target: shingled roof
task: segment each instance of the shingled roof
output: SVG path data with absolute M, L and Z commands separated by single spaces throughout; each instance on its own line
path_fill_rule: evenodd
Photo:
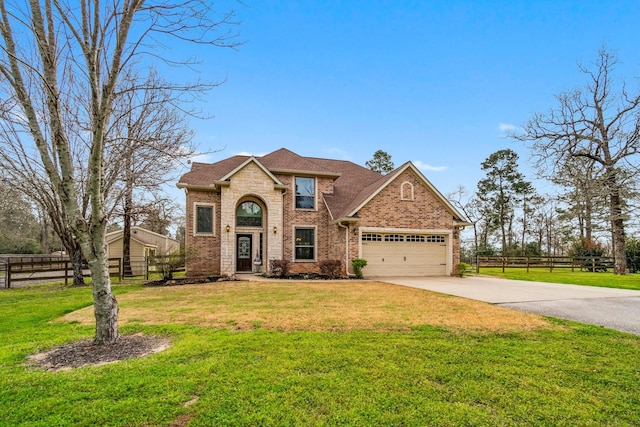
M 218 162 L 210 164 L 202 163 L 193 163 L 191 170 L 183 175 L 178 183 L 178 187 L 215 187 L 215 182 L 219 180 L 251 157 L 247 156 L 234 156 Z
M 329 177 L 334 179 L 333 194 L 323 194 L 324 200 L 333 219 L 340 219 L 353 215 L 358 208 L 400 173 L 412 165 L 408 162 L 387 175 L 383 175 L 356 164 L 348 161 L 308 157 L 301 156 L 286 149 L 282 148 L 261 157 L 253 158 L 273 174 L 283 174 L 287 175 L 300 174 Z M 212 164 L 194 163 L 190 172 L 183 175 L 178 183 L 178 187 L 215 188 L 217 183 L 249 159 L 249 156 L 234 156 Z M 457 216 L 457 211 L 425 179 L 428 184 L 451 210 Z

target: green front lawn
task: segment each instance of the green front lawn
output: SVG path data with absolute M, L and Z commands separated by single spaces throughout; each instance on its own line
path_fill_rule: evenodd
M 569 269 L 556 269 L 551 272 L 547 269 L 530 269 L 528 273 L 525 268 L 506 268 L 504 274 L 501 268 L 481 268 L 480 274 L 506 278 L 506 279 L 558 283 L 627 289 L 640 290 L 640 274 L 615 275 L 611 272 L 595 272 L 575 271 L 573 272 Z
M 9 426 L 96 425 L 131 426 L 200 426 L 223 425 L 250 426 L 346 425 L 377 426 L 473 425 L 477 426 L 640 425 L 640 365 L 640 337 L 570 322 L 555 321 L 549 327 L 507 332 L 469 332 L 428 324 L 395 330 L 269 330 L 256 323 L 252 329 L 235 329 L 231 318 L 228 327 L 210 327 L 171 323 L 153 325 L 133 322 L 122 327 L 124 333 L 139 332 L 164 335 L 173 343 L 169 349 L 148 357 L 107 365 L 56 372 L 45 372 L 26 365 L 27 356 L 37 351 L 93 335 L 93 328 L 81 322 L 50 322 L 91 303 L 90 289 L 60 289 L 44 286 L 0 292 L 0 424 Z M 122 301 L 143 301 L 135 296 L 147 292 L 145 311 L 152 305 L 154 292 L 161 296 L 163 288 L 151 290 L 130 285 L 114 287 Z M 278 292 L 279 315 L 295 317 L 298 307 L 313 302 L 319 311 L 324 308 L 317 300 L 282 301 L 283 293 Z M 255 300 L 269 307 L 268 287 Z M 394 304 L 378 304 L 376 310 L 395 310 Z M 437 304 L 446 304 L 455 297 L 443 297 Z M 238 292 L 247 292 L 241 285 Z

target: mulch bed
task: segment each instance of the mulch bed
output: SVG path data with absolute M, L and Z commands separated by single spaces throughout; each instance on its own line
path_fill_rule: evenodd
M 240 280 L 233 276 L 209 276 L 205 277 L 184 277 L 167 280 L 163 279 L 155 280 L 144 283 L 144 286 L 154 287 L 157 286 L 178 286 L 190 284 L 200 284 L 216 282 L 235 281 Z M 283 277 L 269 276 L 263 276 L 267 278 L 285 280 L 332 280 L 341 279 L 318 273 L 299 273 L 295 274 L 288 274 Z
M 97 345 L 87 340 L 57 347 L 49 351 L 31 356 L 30 360 L 36 367 L 50 371 L 66 370 L 91 365 L 100 365 L 145 356 L 162 351 L 170 346 L 169 340 L 163 337 L 138 334 L 120 336 L 116 344 L 110 345 Z
M 185 277 L 170 279 L 162 279 L 145 282 L 143 286 L 177 286 L 189 284 L 198 284 L 216 282 L 237 280 L 226 276 L 209 276 L 205 277 Z

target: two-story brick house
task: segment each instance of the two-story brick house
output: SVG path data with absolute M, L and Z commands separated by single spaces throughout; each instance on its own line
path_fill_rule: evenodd
M 417 276 L 424 275 L 448 275 L 455 272 L 460 257 L 459 230 L 469 223 L 433 186 L 412 163 L 408 162 L 385 176 L 348 161 L 304 157 L 283 148 L 261 157 L 235 156 L 212 164 L 194 163 L 190 172 L 183 175 L 177 185 L 186 190 L 186 267 L 188 276 L 227 274 L 252 271 L 258 266 L 264 271 L 269 268 L 269 260 L 290 259 L 292 272 L 311 272 L 319 270 L 318 263 L 324 260 L 340 259 L 350 274 L 352 258 L 365 258 L 369 264 L 363 270 L 366 276 L 395 275 Z

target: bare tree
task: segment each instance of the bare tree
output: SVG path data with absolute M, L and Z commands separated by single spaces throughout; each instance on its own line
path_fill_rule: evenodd
M 168 86 L 153 69 L 144 79 L 141 85 L 136 82 L 141 79 L 131 71 L 120 85 L 120 95 L 115 99 L 114 112 L 115 119 L 109 131 L 109 139 L 106 156 L 108 165 L 114 165 L 107 174 L 113 177 L 115 189 L 112 193 L 115 212 L 121 214 L 123 226 L 123 271 L 125 275 L 131 275 L 130 258 L 130 244 L 132 220 L 136 217 L 145 216 L 162 209 L 162 201 L 168 201 L 161 195 L 163 186 L 170 181 L 175 181 L 182 165 L 196 153 L 192 144 L 193 132 L 187 127 L 186 112 L 175 105 L 176 97 L 175 91 L 168 89 Z M 146 197 L 147 193 L 153 195 L 152 200 Z
M 142 0 L 115 0 L 108 2 L 81 0 L 67 3 L 63 0 L 48 0 L 0 1 L 0 89 L 12 109 L 2 108 L 4 119 L 23 130 L 18 141 L 25 155 L 40 165 L 51 191 L 58 198 L 64 219 L 88 263 L 92 279 L 96 332 L 94 343 L 99 344 L 112 344 L 118 341 L 118 306 L 111 290 L 105 239 L 108 217 L 105 201 L 105 191 L 109 184 L 104 168 L 109 126 L 114 120 L 114 101 L 117 96 L 118 83 L 126 66 L 137 64 L 142 54 L 156 55 L 164 40 L 187 41 L 210 46 L 231 46 L 228 33 L 221 36 L 217 29 L 231 22 L 231 14 L 217 15 L 207 0 L 184 0 L 173 3 L 161 2 L 146 3 Z M 206 84 L 197 83 L 192 85 L 171 85 L 170 89 L 194 92 L 208 88 Z M 79 153 L 86 153 L 84 167 L 79 167 L 75 159 L 83 157 Z M 178 60 L 177 65 L 187 64 Z M 82 188 L 87 189 L 85 198 Z
M 30 202 L 9 182 L 0 177 L 0 254 L 15 253 L 38 253 L 41 248 L 38 243 L 39 225 Z
M 561 199 L 567 207 L 563 212 L 563 219 L 576 220 L 579 228 L 579 237 L 588 241 L 592 241 L 597 217 L 601 216 L 606 203 L 605 185 L 603 181 L 603 174 L 599 165 L 589 158 L 581 157 L 570 157 L 557 166 L 556 171 L 549 174 L 548 179 L 567 190 L 561 194 Z
M 640 92 L 630 93 L 623 81 L 618 80 L 614 74 L 615 67 L 618 62 L 616 55 L 603 48 L 599 51 L 593 70 L 580 65 L 579 70 L 587 76 L 587 82 L 583 90 L 577 89 L 556 96 L 558 104 L 546 114 L 536 114 L 526 123 L 522 134 L 512 134 L 514 138 L 529 143 L 537 157 L 538 167 L 557 171 L 557 165 L 569 164 L 575 159 L 589 159 L 602 168 L 603 185 L 609 202 L 609 219 L 611 224 L 613 249 L 615 258 L 614 273 L 626 274 L 624 197 L 623 193 L 624 179 L 635 173 L 636 166 L 634 162 L 640 146 Z
M 72 262 L 73 273 L 72 286 L 81 286 L 85 284 L 83 268 L 84 258 L 78 241 L 72 231 L 61 199 L 56 193 L 36 153 L 31 152 L 28 146 L 24 146 L 21 141 L 23 137 L 16 124 L 5 117 L 11 117 L 9 109 L 3 116 L 6 120 L 0 120 L 0 162 L 11 167 L 5 168 L 4 172 L 6 183 L 30 199 L 48 219 L 48 223 L 58 237 L 67 254 Z M 81 187 L 78 195 L 79 205 L 84 216 L 88 208 L 88 200 L 86 196 L 86 188 Z

